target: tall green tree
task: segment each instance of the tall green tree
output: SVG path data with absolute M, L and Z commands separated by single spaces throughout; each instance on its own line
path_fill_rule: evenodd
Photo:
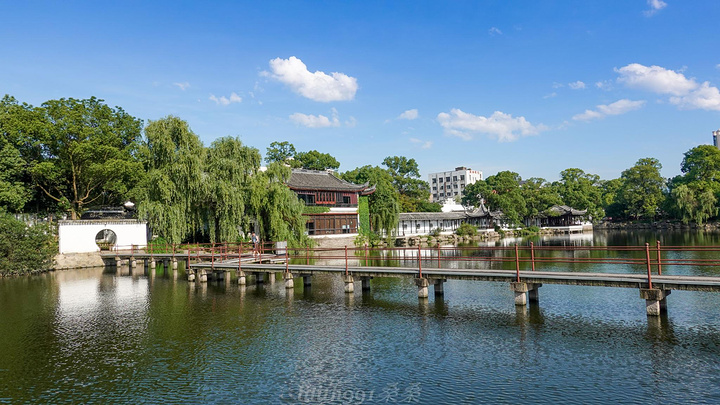
M 293 167 L 301 167 L 305 169 L 316 170 L 322 170 L 331 169 L 336 170 L 340 167 L 340 163 L 332 156 L 330 154 L 318 152 L 317 150 L 313 150 L 306 152 L 297 152 L 294 158 Z
M 246 146 L 237 138 L 225 137 L 215 140 L 207 150 L 204 171 L 206 175 L 208 192 L 205 203 L 198 206 L 202 211 L 204 220 L 207 224 L 209 238 L 211 242 L 222 241 L 234 241 L 239 239 L 241 230 L 247 232 L 250 228 L 250 212 L 248 208 L 251 189 L 250 185 L 252 176 L 258 175 L 261 159 L 260 153 L 257 149 Z
M 293 160 L 296 154 L 295 146 L 287 141 L 278 142 L 276 141 L 271 143 L 267 150 L 265 159 L 266 163 L 270 164 L 274 162 L 286 163 L 290 160 Z
M 596 221 L 604 217 L 604 212 L 601 201 L 602 192 L 600 179 L 597 175 L 586 173 L 582 170 L 578 168 L 570 168 L 560 172 L 560 180 L 553 183 L 565 205 L 581 210 L 587 210 L 588 217 Z
M 665 180 L 660 173 L 662 166 L 658 160 L 653 158 L 644 158 L 637 161 L 634 166 L 622 172 L 621 176 L 622 182 L 622 186 L 619 191 L 620 200 L 624 206 L 625 214 L 636 219 L 641 217 L 647 219 L 653 219 L 658 213 L 665 197 L 665 191 L 666 187 Z
M 672 202 L 669 206 L 681 217 L 684 222 L 694 221 L 700 224 L 717 215 L 718 209 L 717 203 L 720 196 L 720 150 L 710 145 L 701 145 L 691 149 L 685 153 L 681 166 L 682 175 L 673 177 L 669 183 L 669 195 Z
M 403 156 L 393 156 L 385 158 L 382 164 L 387 167 L 388 172 L 392 178 L 393 185 L 399 193 L 400 197 L 400 208 L 402 212 L 435 211 L 440 211 L 440 204 L 429 203 L 430 189 L 428 183 L 418 178 L 420 175 L 418 165 L 414 158 L 409 159 Z
M 191 130 L 186 122 L 174 116 L 170 116 L 154 121 L 150 121 L 145 130 L 146 141 L 141 150 L 147 174 L 134 192 L 138 205 L 138 212 L 141 217 L 147 219 L 156 234 L 162 236 L 172 243 L 180 243 L 200 231 L 205 231 L 205 223 L 206 215 L 201 208 L 206 201 L 210 186 L 208 174 L 204 170 L 205 149 L 197 135 Z
M 392 178 L 388 172 L 380 167 L 367 165 L 342 174 L 342 179 L 351 182 L 359 184 L 368 183 L 375 186 L 375 192 L 369 196 L 368 202 L 371 226 L 371 230 L 376 233 L 380 234 L 384 232 L 387 235 L 391 235 L 393 231 L 397 227 L 400 209 L 399 202 L 399 195 L 392 182 Z
M 480 180 L 466 187 L 462 201 L 463 205 L 470 206 L 478 206 L 483 202 L 488 209 L 492 211 L 499 210 L 503 212 L 505 220 L 510 224 L 515 225 L 520 225 L 523 219 L 527 214 L 527 205 L 520 188 L 521 177 L 517 173 L 509 171 L 502 171 L 484 180 Z
M 525 203 L 526 211 L 525 215 L 528 217 L 536 217 L 542 213 L 546 212 L 551 206 L 563 203 L 555 188 L 543 178 L 529 178 L 523 182 L 520 188 L 520 193 Z
M 621 201 L 620 193 L 623 187 L 623 179 L 619 178 L 617 179 L 606 180 L 601 182 L 601 204 L 607 216 L 615 218 L 625 217 L 625 207 Z
M 40 137 L 32 146 L 33 160 L 29 161 L 29 172 L 36 186 L 48 197 L 55 201 L 75 218 L 87 207 L 96 204 L 117 204 L 127 197 L 128 192 L 142 174 L 142 166 L 136 158 L 136 151 L 141 134 L 142 122 L 118 107 L 110 108 L 100 100 L 93 97 L 85 100 L 70 99 L 50 100 L 37 109 L 35 117 L 40 121 L 34 124 L 43 129 L 36 132 Z
M 35 108 L 25 103 L 19 104 L 15 98 L 7 95 L 0 100 L 0 207 L 10 212 L 21 212 L 33 196 L 33 186 L 28 169 L 29 161 L 33 161 L 34 144 L 44 136 L 45 126 L 42 114 L 38 113 Z

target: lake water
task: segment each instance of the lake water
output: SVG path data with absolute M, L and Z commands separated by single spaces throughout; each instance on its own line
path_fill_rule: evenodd
M 286 291 L 280 280 L 273 285 L 241 287 L 222 283 L 193 284 L 160 276 L 154 278 L 99 268 L 0 280 L 0 403 L 241 403 L 245 404 L 334 403 L 666 403 L 720 403 L 720 294 L 676 291 L 668 298 L 668 316 L 648 319 L 638 290 L 546 285 L 541 288 L 539 305 L 516 309 L 508 283 L 447 281 L 444 299 L 419 300 L 412 279 L 373 279 L 370 293 L 345 294 L 340 276 L 315 276 L 312 288 L 306 291 L 298 281 L 294 290 Z M 720 234 L 672 234 L 597 232 L 591 235 L 535 240 L 535 244 L 638 245 L 660 239 L 664 245 L 720 245 Z M 718 271 L 712 267 L 696 271 L 709 275 Z

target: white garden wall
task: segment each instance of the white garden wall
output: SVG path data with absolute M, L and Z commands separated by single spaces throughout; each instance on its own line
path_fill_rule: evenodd
M 107 229 L 112 230 L 116 235 L 116 246 L 123 248 L 128 248 L 132 245 L 141 246 L 147 245 L 147 223 L 143 221 L 122 219 L 106 220 L 75 220 L 59 221 L 59 254 L 74 253 L 97 252 L 101 250 L 96 243 L 95 239 L 97 234 L 101 231 Z

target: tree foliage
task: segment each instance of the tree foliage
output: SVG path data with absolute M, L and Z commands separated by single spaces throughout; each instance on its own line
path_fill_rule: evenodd
M 36 270 L 48 269 L 52 267 L 54 256 L 57 252 L 57 244 L 53 229 L 49 225 L 37 224 L 30 226 L 14 218 L 10 213 L 0 213 L 0 274 L 21 274 Z
M 560 172 L 560 180 L 553 184 L 564 204 L 579 210 L 587 210 L 587 215 L 594 220 L 598 220 L 604 217 L 604 210 L 601 203 L 602 191 L 599 175 L 589 174 L 578 168 L 570 168 Z
M 140 217 L 147 219 L 155 233 L 165 238 L 172 243 L 180 243 L 196 233 L 205 230 L 204 225 L 203 204 L 210 187 L 208 176 L 204 171 L 205 148 L 197 135 L 193 133 L 186 122 L 177 117 L 170 116 L 150 122 L 145 130 L 146 141 L 141 150 L 147 174 L 135 192 Z
M 626 215 L 635 218 L 640 218 L 653 219 L 658 213 L 665 197 L 665 180 L 660 173 L 662 166 L 658 160 L 653 158 L 644 158 L 637 161 L 634 166 L 622 172 L 621 177 L 622 184 L 618 191 L 619 200 L 623 207 Z
M 128 114 L 120 108 L 111 108 L 95 97 L 86 100 L 69 99 L 51 100 L 25 114 L 34 122 L 25 124 L 32 132 L 36 139 L 26 141 L 28 171 L 32 178 L 34 185 L 75 218 L 89 205 L 120 203 L 142 174 L 142 166 L 134 156 L 141 134 L 142 122 Z
M 392 182 L 392 178 L 388 172 L 379 167 L 375 167 L 367 165 L 342 174 L 342 178 L 347 181 L 359 184 L 367 182 L 376 187 L 375 192 L 368 197 L 368 204 L 370 219 L 371 231 L 378 233 L 385 232 L 386 235 L 390 235 L 397 226 L 400 211 L 397 192 L 394 188 Z
M 340 167 L 340 163 L 332 156 L 330 154 L 318 152 L 317 150 L 312 150 L 307 152 L 298 152 L 294 158 L 293 167 L 299 167 L 312 170 L 324 170 L 329 169 L 336 170 Z
M 270 164 L 275 162 L 282 163 L 287 163 L 290 158 L 294 159 L 296 152 L 294 145 L 286 141 L 278 142 L 276 141 L 271 143 L 269 147 L 265 150 L 267 151 L 265 159 L 266 163 Z
M 409 159 L 403 156 L 393 156 L 385 158 L 382 164 L 387 167 L 387 170 L 392 179 L 392 184 L 398 192 L 401 212 L 409 212 L 440 211 L 440 204 L 429 203 L 430 189 L 428 183 L 420 179 L 418 164 L 413 158 Z

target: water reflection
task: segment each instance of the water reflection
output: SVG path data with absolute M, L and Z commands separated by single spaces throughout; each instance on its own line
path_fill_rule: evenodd
M 55 273 L 47 276 L 0 280 L 0 334 L 4 344 L 0 354 L 0 402 L 36 403 L 119 402 L 297 403 L 312 397 L 315 403 L 351 392 L 354 398 L 372 398 L 379 403 L 382 393 L 396 392 L 397 403 L 414 391 L 422 403 L 530 402 L 535 403 L 700 402 L 717 403 L 720 374 L 720 321 L 717 317 L 719 294 L 680 292 L 669 297 L 669 316 L 646 317 L 636 291 L 585 287 L 543 286 L 541 303 L 517 308 L 505 283 L 447 281 L 444 295 L 419 301 L 413 280 L 375 278 L 370 291 L 345 294 L 342 278 L 331 275 L 313 276 L 313 288 L 299 285 L 287 291 L 282 283 L 241 286 L 224 282 L 192 283 L 167 277 L 150 278 L 82 270 Z

